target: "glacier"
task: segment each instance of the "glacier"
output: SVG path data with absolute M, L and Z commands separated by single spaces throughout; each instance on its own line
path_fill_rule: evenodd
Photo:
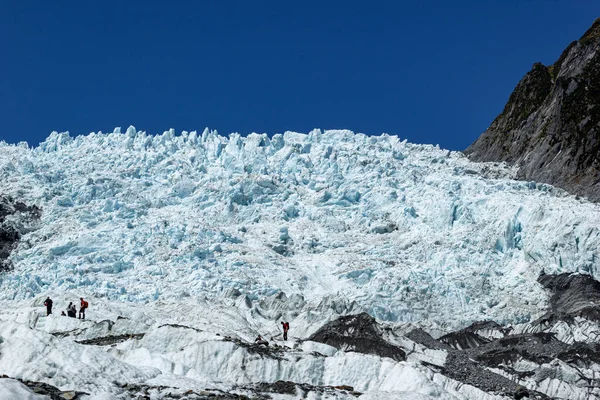
M 46 346 L 88 365 L 95 363 L 103 367 L 96 374 L 112 376 L 103 382 L 48 374 L 48 368 L 80 368 L 57 356 L 51 365 L 32 369 L 31 365 L 0 356 L 0 374 L 52 383 L 58 387 L 77 386 L 97 396 L 117 396 L 116 376 L 137 384 L 173 386 L 173 381 L 192 391 L 211 387 L 231 391 L 233 386 L 283 380 L 321 386 L 351 385 L 366 398 L 502 398 L 433 372 L 419 362 L 443 364 L 443 351 L 423 348 L 403 336 L 414 328 L 423 329 L 436 338 L 477 321 L 492 320 L 524 333 L 536 330 L 530 323 L 543 316 L 550 304 L 546 289 L 536 281 L 541 274 L 580 273 L 599 279 L 597 254 L 600 222 L 599 206 L 544 183 L 516 181 L 516 169 L 503 164 L 470 162 L 464 155 L 434 146 L 413 144 L 392 135 L 370 136 L 343 130 L 313 131 L 309 133 L 260 134 L 220 136 L 216 131 L 147 134 L 130 127 L 126 130 L 77 136 L 54 132 L 38 147 L 0 143 L 0 194 L 41 209 L 39 221 L 29 222 L 8 259 L 12 268 L 0 275 L 0 334 L 5 340 L 2 345 L 23 351 L 11 338 L 26 337 L 32 360 Z M 307 342 L 292 344 L 282 357 L 302 366 L 287 367 L 284 360 L 255 359 L 236 343 L 222 340 L 226 336 L 250 343 L 258 333 L 278 337 L 278 319 L 290 320 L 292 337 L 303 340 L 340 315 L 365 312 L 400 333 L 387 339 L 399 345 L 422 349 L 403 361 L 342 351 Z M 91 298 L 90 323 L 39 314 L 41 303 L 47 294 L 66 303 L 81 296 Z M 95 350 L 73 341 L 115 334 L 145 334 L 142 338 Z M 583 332 L 561 323 L 548 328 L 574 341 L 589 339 L 598 325 L 589 321 Z M 325 390 L 313 398 L 344 398 L 345 394 Z M 559 383 L 548 381 L 545 393 L 563 393 Z M 590 392 L 571 390 L 569 396 L 590 396 Z M 242 362 L 247 364 L 245 373 L 234 368 Z M 169 327 L 164 324 L 177 324 L 198 330 Z M 18 214 L 5 223 L 19 224 Z M 156 399 L 163 395 L 159 389 L 152 389 Z

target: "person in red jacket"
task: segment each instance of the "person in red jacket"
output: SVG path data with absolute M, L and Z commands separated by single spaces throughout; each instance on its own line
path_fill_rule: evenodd
M 287 340 L 288 336 L 289 324 L 289 322 L 284 322 L 282 321 L 281 323 L 283 327 L 283 339 L 286 340 Z
M 80 298 L 81 303 L 80 304 L 79 316 L 77 317 L 80 319 L 85 319 L 85 311 L 88 307 L 88 302 L 86 301 L 82 298 Z

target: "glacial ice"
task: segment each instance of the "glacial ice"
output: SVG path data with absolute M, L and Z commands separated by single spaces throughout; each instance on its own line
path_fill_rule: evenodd
M 536 280 L 540 273 L 582 272 L 598 278 L 599 206 L 542 183 L 515 181 L 516 170 L 502 164 L 473 164 L 460 153 L 428 145 L 415 145 L 386 134 L 376 137 L 339 130 L 323 132 L 219 136 L 215 131 L 147 134 L 130 127 L 126 131 L 73 137 L 56 131 L 37 147 L 0 143 L 0 194 L 42 208 L 41 218 L 35 227 L 28 227 L 10 258 L 14 269 L 0 276 L 0 347 L 0 370 L 14 377 L 46 381 L 60 387 L 91 391 L 97 399 L 114 395 L 113 379 L 121 377 L 128 382 L 203 390 L 208 385 L 232 391 L 232 384 L 249 385 L 260 381 L 291 380 L 316 385 L 352 385 L 365 392 L 364 398 L 502 399 L 432 371 L 420 362 L 443 366 L 446 352 L 422 348 L 404 338 L 389 338 L 414 349 L 405 362 L 360 354 L 339 352 L 321 343 L 302 342 L 288 353 L 300 358 L 291 364 L 254 356 L 224 336 L 252 343 L 257 333 L 278 338 L 278 319 L 290 320 L 294 338 L 307 338 L 326 322 L 343 314 L 365 312 L 393 326 L 422 327 L 436 337 L 482 319 L 515 325 L 515 333 L 546 312 L 548 295 Z M 57 316 L 38 316 L 46 293 L 62 303 L 85 297 L 91 299 L 90 324 Z M 558 324 L 551 328 L 566 342 L 591 339 L 598 325 L 578 320 L 578 327 Z M 108 349 L 73 343 L 102 336 L 144 333 L 143 339 L 126 341 Z M 549 393 L 572 393 L 573 388 L 553 388 L 560 383 L 550 375 L 542 381 Z M 60 375 L 87 366 L 88 362 L 98 366 L 87 378 Z M 46 354 L 42 366 L 9 356 L 11 352 L 22 351 L 31 359 Z M 92 382 L 93 374 L 106 374 L 106 381 Z M 166 324 L 185 325 L 194 329 L 177 328 Z M 249 365 L 245 372 L 238 368 L 241 362 Z
M 79 290 L 129 302 L 192 296 L 219 297 L 231 287 L 256 300 L 282 290 L 287 295 L 300 294 L 312 302 L 332 295 L 354 301 L 377 318 L 392 321 L 413 321 L 427 319 L 448 328 L 483 319 L 519 323 L 538 316 L 544 297 L 534 278 L 541 272 L 587 272 L 598 278 L 598 206 L 546 185 L 511 180 L 514 171 L 503 165 L 470 163 L 462 154 L 427 145 L 415 145 L 388 135 L 372 137 L 347 131 L 313 131 L 307 134 L 289 132 L 271 137 L 261 134 L 220 136 L 215 132 L 149 135 L 129 127 L 127 132 L 71 137 L 66 133 L 53 133 L 35 149 L 0 143 L 0 192 L 44 209 L 38 229 L 27 234 L 11 257 L 15 270 L 1 278 L 1 298 L 22 299 L 47 290 Z M 449 312 L 461 318 L 446 320 Z

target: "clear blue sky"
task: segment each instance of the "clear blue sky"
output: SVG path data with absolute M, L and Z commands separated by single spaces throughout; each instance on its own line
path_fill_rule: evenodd
M 391 133 L 416 143 L 433 143 L 449 149 L 463 150 L 482 133 L 501 110 L 514 87 L 535 61 L 552 64 L 571 41 L 578 39 L 600 14 L 600 0 L 428 1 L 201 1 L 5 1 L 0 4 L 0 140 L 38 144 L 52 131 L 70 131 L 72 135 L 133 125 L 154 134 L 168 129 L 189 130 L 217 129 L 221 134 L 254 132 L 273 134 L 291 130 L 307 132 L 314 128 L 345 128 L 368 134 Z

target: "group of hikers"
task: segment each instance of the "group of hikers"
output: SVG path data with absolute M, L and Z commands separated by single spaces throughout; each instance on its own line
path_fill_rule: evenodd
M 77 316 L 77 312 L 75 304 L 72 302 L 70 302 L 67 308 L 67 314 L 63 311 L 61 312 L 61 316 L 68 316 L 74 318 Z M 89 307 L 89 303 L 82 298 L 80 298 L 80 306 L 78 319 L 85 319 L 85 310 Z M 52 314 L 53 301 L 48 296 L 44 303 L 46 307 L 47 316 Z
M 70 302 L 67 308 L 67 314 L 63 310 L 61 313 L 62 316 L 66 316 L 70 317 L 75 318 L 77 312 L 75 304 L 72 302 Z M 80 300 L 79 319 L 85 319 L 85 311 L 90 304 L 81 297 Z M 288 341 L 288 332 L 290 327 L 289 322 L 285 321 L 280 321 L 283 329 L 283 340 Z M 47 316 L 52 314 L 53 300 L 48 296 L 44 303 L 46 307 Z M 268 341 L 264 339 L 260 334 L 255 341 L 258 345 L 262 345 L 269 346 Z
M 288 336 L 289 326 L 290 328 L 289 322 L 285 321 L 281 322 L 283 329 L 283 338 L 286 342 L 288 340 Z M 255 339 L 255 344 L 269 346 L 268 340 L 264 339 L 261 335 L 257 335 L 259 336 Z

